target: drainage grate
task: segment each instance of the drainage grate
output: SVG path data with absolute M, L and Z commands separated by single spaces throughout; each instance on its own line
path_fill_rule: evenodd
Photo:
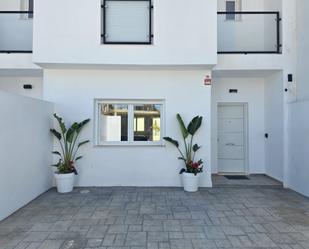
M 247 176 L 241 175 L 225 175 L 224 177 L 230 180 L 250 180 Z

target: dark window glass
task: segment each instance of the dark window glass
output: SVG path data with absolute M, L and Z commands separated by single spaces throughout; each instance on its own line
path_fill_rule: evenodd
M 235 1 L 226 1 L 226 12 L 235 12 L 236 10 L 236 5 Z M 226 16 L 226 20 L 235 20 L 235 14 L 227 14 Z

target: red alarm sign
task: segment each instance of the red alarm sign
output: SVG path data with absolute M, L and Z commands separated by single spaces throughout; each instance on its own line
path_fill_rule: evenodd
M 209 76 L 211 75 L 206 75 L 204 79 L 204 85 L 211 85 L 212 81 L 211 77 Z

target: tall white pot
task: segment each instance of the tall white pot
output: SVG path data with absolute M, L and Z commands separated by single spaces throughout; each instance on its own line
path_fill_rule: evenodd
M 64 174 L 59 174 L 55 173 L 54 175 L 55 175 L 57 190 L 60 193 L 68 193 L 72 191 L 73 189 L 74 184 L 74 180 L 75 174 L 74 173 Z
M 199 183 L 200 174 L 196 174 L 196 175 L 192 173 L 188 173 L 184 172 L 183 174 L 182 172 L 182 178 L 184 189 L 185 191 L 190 192 L 194 192 L 198 191 Z

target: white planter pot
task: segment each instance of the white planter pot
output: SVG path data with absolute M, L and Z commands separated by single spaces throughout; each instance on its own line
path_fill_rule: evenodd
M 194 192 L 198 191 L 200 174 L 193 175 L 195 174 L 192 173 L 182 173 L 182 178 L 184 189 L 185 191 L 190 192 Z
M 60 193 L 67 193 L 72 191 L 73 189 L 74 184 L 74 180 L 75 174 L 74 173 L 64 174 L 59 174 L 55 173 L 54 175 L 55 175 L 57 190 Z

